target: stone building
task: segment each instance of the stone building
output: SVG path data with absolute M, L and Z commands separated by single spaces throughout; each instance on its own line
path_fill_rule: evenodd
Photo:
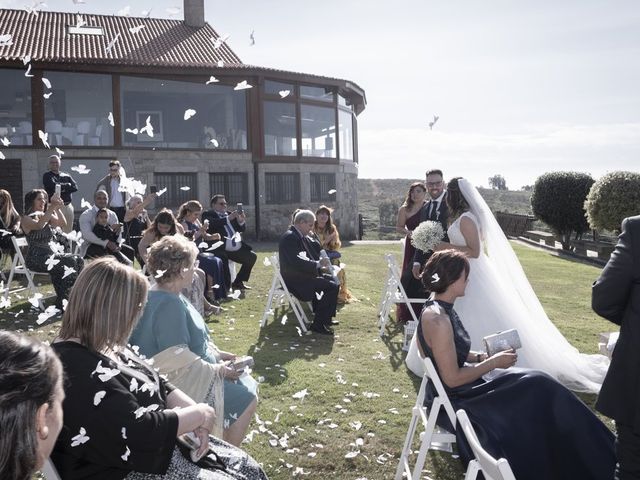
M 224 192 L 230 205 L 241 202 L 249 215 L 249 233 L 259 238 L 275 238 L 287 227 L 292 210 L 301 206 L 313 208 L 323 203 L 335 208 L 335 218 L 345 239 L 357 235 L 357 116 L 366 108 L 364 89 L 347 80 L 244 64 L 204 19 L 204 0 L 184 0 L 185 20 L 98 15 L 0 9 L 0 141 L 0 188 L 8 188 L 20 208 L 24 192 L 40 186 L 50 156 L 63 149 L 63 170 L 73 174 L 81 188 L 74 198 L 76 213 L 81 211 L 81 198 L 91 201 L 97 181 L 107 173 L 109 160 L 119 159 L 129 176 L 167 192 L 155 201 L 151 211 L 167 206 L 173 208 L 196 197 L 207 209 L 211 195 Z M 82 164 L 92 171 L 82 175 L 69 170 Z M 153 128 L 153 137 L 145 127 L 149 123 Z M 40 137 L 46 134 L 48 149 Z

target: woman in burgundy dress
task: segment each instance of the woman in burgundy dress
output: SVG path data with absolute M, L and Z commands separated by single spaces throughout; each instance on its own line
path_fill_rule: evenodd
M 413 263 L 413 257 L 415 252 L 415 248 L 411 243 L 411 233 L 417 227 L 420 222 L 420 212 L 425 202 L 426 194 L 426 186 L 421 182 L 415 182 L 411 184 L 404 202 L 398 212 L 398 217 L 396 227 L 397 232 L 406 235 L 405 239 L 404 254 L 402 266 L 402 277 L 410 281 L 420 285 L 420 280 L 415 279 L 412 275 L 405 275 L 405 272 L 411 271 Z M 413 319 L 411 314 L 405 304 L 397 304 L 397 320 L 404 323 Z M 414 308 L 417 319 L 419 317 L 422 305 L 415 303 Z

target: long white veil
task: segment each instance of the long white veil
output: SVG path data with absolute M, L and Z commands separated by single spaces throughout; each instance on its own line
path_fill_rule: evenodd
M 595 392 L 599 391 L 609 365 L 609 359 L 603 355 L 592 355 L 582 354 L 566 340 L 547 316 L 528 280 L 509 242 L 483 198 L 468 180 L 460 179 L 458 183 L 460 190 L 478 221 L 485 250 L 495 275 L 495 295 L 499 297 L 500 302 L 504 302 L 514 317 L 508 321 L 518 330 L 529 363 L 528 367 L 539 369 L 552 375 L 569 388 L 575 391 Z

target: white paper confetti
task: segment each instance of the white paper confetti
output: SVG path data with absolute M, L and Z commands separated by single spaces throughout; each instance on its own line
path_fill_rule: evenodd
M 84 427 L 80 427 L 79 432 L 79 434 L 75 436 L 70 440 L 72 440 L 71 447 L 75 447 L 85 443 L 90 439 L 90 437 L 86 435 L 86 431 Z
M 252 85 L 248 84 L 246 80 L 244 80 L 240 82 L 234 87 L 234 90 L 242 90 L 252 88 Z
M 186 109 L 184 113 L 184 120 L 187 120 L 191 118 L 196 114 L 196 110 L 194 109 Z
M 106 393 L 106 391 L 102 390 L 104 391 L 99 391 L 94 395 L 94 399 L 93 400 L 94 406 L 98 406 L 101 402 L 104 397 L 105 397 Z

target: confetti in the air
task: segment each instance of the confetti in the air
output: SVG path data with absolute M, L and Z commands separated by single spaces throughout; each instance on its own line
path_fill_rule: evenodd
M 279 91 L 280 98 L 285 98 L 291 94 L 290 90 L 283 90 Z
M 191 118 L 196 114 L 196 110 L 194 109 L 186 109 L 184 113 L 184 120 L 187 120 Z
M 90 439 L 90 437 L 86 435 L 86 431 L 84 427 L 80 427 L 79 432 L 79 434 L 75 436 L 70 440 L 72 440 L 71 447 L 75 447 L 85 443 Z
M 98 406 L 101 402 L 104 397 L 105 397 L 106 393 L 106 391 L 102 390 L 95 393 L 93 401 L 94 405 L 94 406 Z
M 248 84 L 246 80 L 244 80 L 240 82 L 234 87 L 234 90 L 240 90 L 252 88 L 252 85 Z

